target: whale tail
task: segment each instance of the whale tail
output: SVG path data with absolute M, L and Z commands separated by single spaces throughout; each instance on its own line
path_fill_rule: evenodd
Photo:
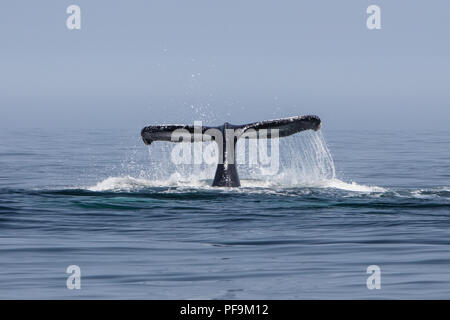
M 307 115 L 264 121 L 241 125 L 233 125 L 228 123 L 215 127 L 210 127 L 191 125 L 160 125 L 144 127 L 141 131 L 141 135 L 145 144 L 149 145 L 155 141 L 187 142 L 216 141 L 219 148 L 219 160 L 212 186 L 233 187 L 240 187 L 240 182 L 236 167 L 234 150 L 236 142 L 240 137 L 251 138 L 270 138 L 285 137 L 306 130 L 319 130 L 321 126 L 321 121 L 319 117 L 312 115 Z

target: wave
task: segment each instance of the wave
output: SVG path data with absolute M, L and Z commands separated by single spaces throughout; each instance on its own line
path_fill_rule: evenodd
M 131 196 L 143 193 L 147 195 L 191 195 L 213 196 L 238 195 L 256 195 L 300 197 L 313 195 L 325 200 L 339 198 L 344 199 L 364 197 L 368 199 L 398 199 L 395 201 L 407 201 L 408 199 L 426 202 L 424 204 L 434 200 L 443 201 L 447 206 L 450 199 L 450 187 L 430 187 L 426 188 L 396 187 L 385 188 L 377 186 L 365 185 L 354 182 L 349 183 L 335 178 L 321 181 L 312 181 L 308 183 L 285 185 L 275 181 L 248 179 L 241 180 L 241 188 L 224 188 L 211 186 L 212 180 L 194 180 L 189 181 L 179 180 L 179 175 L 175 174 L 166 180 L 152 180 L 128 176 L 118 177 L 109 177 L 92 186 L 82 187 L 77 187 L 76 190 L 84 190 L 88 192 L 98 192 L 99 194 L 112 192 L 124 195 L 124 191 Z
M 348 183 L 337 178 L 333 158 L 321 131 L 315 132 L 311 131 L 283 139 L 280 149 L 279 169 L 276 174 L 271 173 L 266 167 L 259 165 L 248 165 L 242 164 L 238 165 L 242 189 L 248 190 L 255 189 L 262 189 L 281 190 L 289 188 L 319 188 L 324 189 L 328 188 L 348 191 L 369 193 L 378 192 L 387 192 L 384 188 L 359 184 L 355 182 Z M 147 171 L 144 176 L 140 173 L 138 177 L 132 175 L 116 176 L 111 176 L 86 189 L 90 191 L 129 191 L 152 187 L 203 188 L 210 188 L 216 165 L 182 165 L 175 166 L 169 161 L 160 161 L 166 158 L 169 151 L 165 145 L 162 149 L 152 145 L 149 149 L 150 159 Z M 248 157 L 248 151 L 243 144 L 245 153 L 241 153 Z
M 155 187 L 166 187 L 203 189 L 228 190 L 224 188 L 211 187 L 211 180 L 203 180 L 193 179 L 188 181 L 181 178 L 179 174 L 173 174 L 168 180 L 151 180 L 143 178 L 136 178 L 131 176 L 117 177 L 109 177 L 101 181 L 94 185 L 80 188 L 90 191 L 135 191 Z M 278 190 L 296 188 L 319 188 L 324 189 L 328 188 L 356 192 L 370 193 L 379 192 L 386 192 L 387 189 L 376 186 L 370 186 L 358 184 L 354 182 L 348 183 L 335 178 L 334 179 L 319 181 L 313 181 L 309 183 L 299 184 L 281 184 L 275 178 L 273 181 L 248 179 L 241 180 L 241 188 L 245 190 L 256 189 L 267 189 Z M 237 188 L 229 188 L 232 190 Z
M 169 179 L 165 180 L 152 180 L 141 178 L 137 178 L 129 176 L 121 177 L 109 177 L 103 180 L 92 186 L 87 187 L 83 187 L 80 189 L 85 189 L 91 191 L 130 191 L 153 187 L 207 187 L 208 183 L 203 180 L 194 180 L 190 182 L 185 181 L 185 179 L 180 179 L 180 174 L 173 174 Z

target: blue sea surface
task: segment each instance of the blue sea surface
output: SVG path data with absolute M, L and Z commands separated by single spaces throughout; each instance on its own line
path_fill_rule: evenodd
M 243 172 L 243 187 L 235 189 L 211 188 L 209 179 L 189 184 L 189 176 L 164 172 L 170 169 L 170 150 L 155 146 L 155 153 L 142 143 L 139 130 L 82 130 L 30 129 L 16 130 L 0 129 L 0 299 L 111 299 L 373 299 L 450 299 L 450 131 L 383 131 L 321 130 L 333 158 L 336 174 L 323 183 L 308 183 L 304 170 L 288 171 L 289 178 L 305 175 L 295 183 L 288 179 L 262 183 Z M 81 270 L 81 290 L 69 290 L 66 286 L 68 265 L 78 265 Z M 381 271 L 381 289 L 368 290 L 367 283 L 369 265 L 378 265 Z M 286 141 L 284 148 L 301 148 L 299 137 Z M 291 154 L 290 163 L 304 159 L 293 159 Z

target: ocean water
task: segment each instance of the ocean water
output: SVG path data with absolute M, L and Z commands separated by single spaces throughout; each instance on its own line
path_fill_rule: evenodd
M 325 128 L 318 132 L 305 132 L 280 140 L 280 170 L 276 175 L 266 176 L 264 168 L 241 165 L 242 188 L 229 189 L 209 187 L 215 166 L 175 166 L 170 161 L 171 143 L 156 143 L 149 148 L 142 143 L 138 130 L 56 130 L 44 129 L 0 130 L 0 298 L 87 299 L 105 298 L 146 299 L 351 299 L 450 298 L 450 131 L 332 131 Z M 69 290 L 66 286 L 68 265 L 78 265 L 81 270 L 81 290 Z M 380 266 L 381 289 L 369 290 L 366 284 L 370 264 Z

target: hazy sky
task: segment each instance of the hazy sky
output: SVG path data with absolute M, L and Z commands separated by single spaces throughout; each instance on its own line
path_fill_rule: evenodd
M 293 115 L 318 114 L 327 128 L 412 129 L 448 128 L 450 120 L 450 1 L 372 0 L 284 1 L 244 0 L 115 1 L 87 0 L 68 1 L 58 0 L 1 0 L 0 8 L 0 126 L 9 128 L 42 127 L 122 127 L 139 129 L 145 125 L 165 122 L 190 123 L 194 120 L 203 120 L 213 125 L 225 122 L 241 123 Z M 81 6 L 81 30 L 68 30 L 66 26 L 66 8 L 72 4 Z M 368 30 L 366 8 L 373 3 L 381 7 L 381 30 Z

